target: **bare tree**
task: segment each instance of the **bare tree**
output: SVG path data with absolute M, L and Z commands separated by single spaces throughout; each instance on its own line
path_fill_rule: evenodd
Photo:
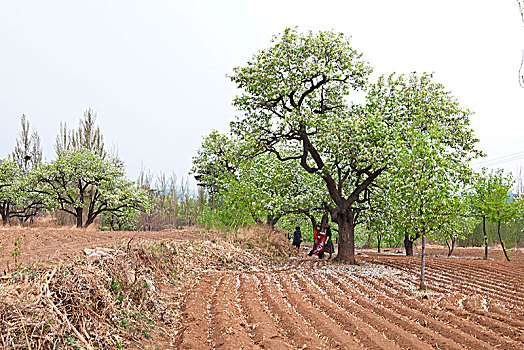
M 96 113 L 90 108 L 84 112 L 84 116 L 80 119 L 78 128 L 75 130 L 68 130 L 66 123 L 60 123 L 60 130 L 55 141 L 55 151 L 58 156 L 63 150 L 73 150 L 84 149 L 90 151 L 104 159 L 108 156 L 105 146 L 102 133 L 101 132 L 99 126 L 96 125 Z
M 15 147 L 9 158 L 21 171 L 25 178 L 35 169 L 38 167 L 42 160 L 42 148 L 40 138 L 36 131 L 31 131 L 31 125 L 24 114 L 20 117 L 21 130 L 16 141 Z M 10 203 L 12 207 L 8 211 L 8 217 L 18 217 L 23 223 L 29 220 L 32 222 L 37 213 L 43 208 L 42 198 L 32 193 L 31 188 L 25 188 L 22 190 L 22 196 L 18 199 L 18 203 Z
M 70 132 L 67 128 L 67 124 L 64 122 L 65 123 L 60 122 L 60 128 L 59 133 L 56 137 L 54 146 L 56 155 L 59 156 L 63 151 L 72 149 L 71 148 L 70 143 Z
M 42 148 L 40 138 L 36 131 L 31 132 L 31 126 L 25 115 L 23 114 L 20 119 L 21 129 L 14 149 L 9 158 L 22 170 L 24 174 L 28 174 L 30 171 L 38 166 L 42 159 Z

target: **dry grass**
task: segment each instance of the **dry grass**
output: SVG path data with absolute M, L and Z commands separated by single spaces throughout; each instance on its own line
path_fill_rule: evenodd
M 7 349 L 23 346 L 34 349 L 61 348 L 113 348 L 121 346 L 131 341 L 149 337 L 150 324 L 154 322 L 158 313 L 165 314 L 167 304 L 158 302 L 158 296 L 152 287 L 156 283 L 162 283 L 158 269 L 158 257 L 141 248 L 136 248 L 128 252 L 112 258 L 96 259 L 88 259 L 63 265 L 47 266 L 34 266 L 19 269 L 3 277 L 0 287 L 0 297 L 2 304 L 0 311 L 1 345 Z
M 180 315 L 180 303 L 183 297 L 183 290 L 197 281 L 202 272 L 212 270 L 264 270 L 273 263 L 271 254 L 283 254 L 285 246 L 278 234 L 268 234 L 257 240 L 254 230 L 237 232 L 236 238 L 244 243 L 263 244 L 273 253 L 263 254 L 258 249 L 245 249 L 231 242 L 220 240 L 205 241 L 165 242 L 156 243 L 136 242 L 128 251 L 126 243 L 107 257 L 82 258 L 67 264 L 23 267 L 0 277 L 0 344 L 2 349 L 14 349 L 18 348 L 37 349 L 61 348 L 66 349 L 101 349 L 138 346 L 152 337 L 169 341 L 174 338 Z
M 224 238 L 232 243 L 247 247 L 251 249 L 256 248 L 263 254 L 269 255 L 270 257 L 278 259 L 284 259 L 296 254 L 297 250 L 292 246 L 290 242 L 284 234 L 276 230 L 272 230 L 264 226 L 248 226 L 235 229 L 225 234 Z

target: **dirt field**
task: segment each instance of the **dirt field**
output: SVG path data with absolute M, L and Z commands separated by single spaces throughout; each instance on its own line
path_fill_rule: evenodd
M 427 257 L 427 292 L 417 290 L 420 258 L 389 254 L 377 254 L 370 250 L 359 251 L 360 266 L 349 266 L 306 257 L 296 259 L 284 266 L 277 266 L 267 271 L 213 271 L 202 273 L 182 291 L 179 322 L 175 325 L 177 329 L 176 338 L 167 340 L 161 348 L 201 349 L 337 349 L 463 349 L 524 349 L 524 263 L 521 252 L 514 251 L 514 262 L 504 262 L 501 254 L 492 249 L 494 261 L 478 260 L 483 255 L 480 247 L 455 251 L 464 258 Z M 0 265 L 2 269 L 11 261 L 12 241 L 21 236 L 23 261 L 35 261 L 39 259 L 66 259 L 81 253 L 82 249 L 128 241 L 136 233 L 111 233 L 94 231 L 50 229 L 0 229 Z M 182 232 L 140 232 L 134 239 L 165 240 L 210 239 L 213 235 Z M 433 254 L 446 254 L 448 250 L 432 247 L 429 252 Z M 156 348 L 154 345 L 141 348 Z
M 186 349 L 255 349 L 259 348 L 282 349 L 312 348 L 319 349 L 339 348 L 398 349 L 493 349 L 524 349 L 524 264 L 441 258 L 428 258 L 427 269 L 428 290 L 425 294 L 417 290 L 419 259 L 396 256 L 361 255 L 362 266 L 347 266 L 322 262 L 311 259 L 299 260 L 283 268 L 268 272 L 212 273 L 203 277 L 187 291 L 183 306 L 182 323 L 175 347 Z
M 478 247 L 456 247 L 453 252 L 452 257 L 458 257 L 468 259 L 481 259 L 484 255 L 484 248 Z M 499 244 L 488 248 L 488 259 L 498 261 L 507 261 Z M 524 249 L 520 248 L 513 248 L 508 250 L 510 257 L 511 261 L 518 262 L 524 262 Z M 429 255 L 447 256 L 448 252 L 448 249 L 444 247 L 430 246 L 428 250 L 427 249 Z M 419 253 L 416 250 L 415 253 Z
M 26 228 L 0 227 L 0 273 L 8 268 L 8 263 L 11 269 L 14 265 L 12 254 L 14 250 L 12 242 L 19 238 L 21 245 L 21 262 L 25 264 L 41 261 L 49 261 L 68 260 L 75 256 L 83 254 L 83 248 L 108 247 L 113 245 L 126 244 L 131 238 L 135 242 L 141 240 L 159 241 L 164 240 L 179 241 L 191 239 L 211 239 L 219 235 L 212 233 L 197 233 L 193 231 L 158 231 L 150 232 L 146 231 L 132 232 L 121 231 L 117 232 L 78 229 L 74 228 Z

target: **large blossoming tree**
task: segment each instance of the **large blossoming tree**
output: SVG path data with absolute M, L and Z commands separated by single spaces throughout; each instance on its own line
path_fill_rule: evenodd
M 77 227 L 86 227 L 93 223 L 94 219 L 102 213 L 109 213 L 116 216 L 129 215 L 130 210 L 138 210 L 148 206 L 148 198 L 146 192 L 136 187 L 133 182 L 127 179 L 122 169 L 88 150 L 81 149 L 77 150 L 60 152 L 56 160 L 41 166 L 30 175 L 36 185 L 34 191 L 40 194 L 48 207 L 58 209 L 70 214 L 75 217 Z
M 413 133 L 415 120 L 428 120 L 415 125 L 416 132 L 427 133 L 427 125 L 439 124 L 443 127 L 448 138 L 433 140 L 429 134 L 428 142 L 444 142 L 447 147 L 453 147 L 466 159 L 475 141 L 469 128 L 468 111 L 463 109 L 440 85 L 433 83 L 428 75 L 379 79 L 377 84 L 367 85 L 371 69 L 351 46 L 345 35 L 332 32 L 303 33 L 287 28 L 281 35 L 274 37 L 271 47 L 258 53 L 245 65 L 234 70 L 231 79 L 241 91 L 233 103 L 242 114 L 232 125 L 233 131 L 242 138 L 251 140 L 261 152 L 273 153 L 279 161 L 295 161 L 308 173 L 321 179 L 331 199 L 323 204 L 339 227 L 339 249 L 337 260 L 354 263 L 354 230 L 356 220 L 372 193 L 375 181 L 399 155 L 409 152 L 408 133 Z M 351 105 L 351 97 L 358 90 L 365 90 L 365 103 Z M 281 149 L 286 149 L 286 154 L 282 154 Z

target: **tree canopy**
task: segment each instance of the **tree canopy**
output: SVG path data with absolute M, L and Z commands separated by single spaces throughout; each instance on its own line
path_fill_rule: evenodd
M 109 161 L 103 159 L 89 150 L 80 149 L 80 150 L 61 152 L 56 160 L 41 166 L 32 175 L 32 179 L 36 185 L 35 192 L 42 194 L 48 207 L 59 209 L 72 215 L 76 218 L 77 227 L 88 227 L 98 215 L 104 212 L 108 212 L 116 216 L 129 214 L 129 209 L 139 209 L 147 204 L 147 195 L 144 191 L 137 188 L 134 183 L 126 179 L 122 170 Z
M 193 160 L 194 164 L 193 170 L 200 185 L 206 187 L 211 194 L 220 196 L 228 210 L 248 211 L 254 222 L 266 224 L 272 228 L 285 215 L 310 213 L 322 209 L 322 202 L 326 195 L 325 191 L 317 179 L 308 175 L 296 162 L 279 162 L 275 155 L 270 153 L 264 153 L 256 155 L 254 150 L 242 143 L 240 139 L 213 131 L 205 139 Z
M 12 207 L 21 200 L 21 192 L 18 184 L 19 184 L 22 178 L 22 171 L 14 162 L 6 160 L 0 160 L 0 213 L 3 224 L 7 223 L 11 214 Z
M 497 224 L 497 234 L 505 255 L 508 261 L 510 260 L 503 240 L 500 232 L 501 224 L 507 223 L 519 216 L 520 207 L 520 203 L 510 199 L 510 191 L 515 182 L 511 175 L 505 175 L 502 169 L 495 170 L 488 173 L 485 168 L 478 175 L 470 196 L 472 207 L 475 213 L 483 219 L 483 227 L 485 239 L 485 257 L 487 260 L 487 235 L 485 225 L 486 219 Z
M 237 84 L 240 93 L 234 100 L 234 104 L 242 114 L 232 125 L 232 131 L 239 137 L 256 146 L 258 153 L 272 153 L 281 162 L 295 161 L 306 172 L 321 179 L 330 198 L 323 204 L 339 227 L 339 260 L 354 262 L 354 226 L 357 218 L 372 194 L 374 183 L 379 176 L 387 171 L 394 171 L 394 164 L 412 151 L 412 139 L 420 136 L 421 148 L 439 149 L 451 163 L 465 163 L 477 154 L 474 148 L 475 139 L 469 125 L 469 111 L 463 108 L 442 85 L 433 82 L 431 74 L 382 77 L 372 85 L 368 81 L 371 69 L 361 58 L 361 54 L 354 50 L 346 36 L 332 32 L 301 33 L 293 29 L 286 29 L 282 34 L 274 37 L 270 48 L 261 51 L 242 67 L 235 68 L 231 80 Z M 359 90 L 364 90 L 364 103 L 356 103 L 355 93 Z

